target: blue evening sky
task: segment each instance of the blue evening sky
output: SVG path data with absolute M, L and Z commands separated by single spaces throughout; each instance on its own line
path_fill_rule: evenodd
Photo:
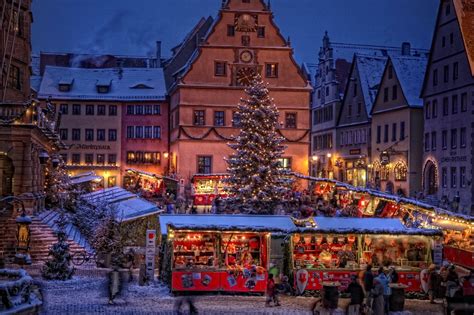
M 155 41 L 160 39 L 163 43 L 163 56 L 169 56 L 171 47 L 177 44 L 202 16 L 216 16 L 222 0 L 33 0 L 34 23 L 33 28 L 33 52 L 43 51 L 122 54 L 139 55 L 154 53 Z M 429 48 L 435 22 L 438 0 L 270 0 L 276 21 L 285 37 L 290 36 L 297 61 L 315 62 L 324 31 L 328 31 L 332 41 L 350 43 L 399 46 L 402 41 L 412 42 L 412 47 Z

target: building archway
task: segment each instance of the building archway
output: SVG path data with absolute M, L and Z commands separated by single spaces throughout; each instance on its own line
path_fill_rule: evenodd
M 6 155 L 1 153 L 0 158 L 0 196 L 4 197 L 13 195 L 13 186 L 14 166 L 12 160 Z
M 429 160 L 425 163 L 424 172 L 423 170 L 424 187 L 423 185 L 425 195 L 434 195 L 437 193 L 438 189 L 438 170 L 435 163 L 431 160 Z

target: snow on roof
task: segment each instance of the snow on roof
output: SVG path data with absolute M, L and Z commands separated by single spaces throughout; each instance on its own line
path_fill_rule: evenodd
M 289 216 L 267 215 L 161 215 L 159 218 L 160 226 L 162 235 L 166 235 L 168 225 L 169 225 L 175 228 L 190 229 L 201 229 L 224 230 L 242 230 L 263 231 L 290 232 L 294 230 L 295 226 Z
M 311 228 L 305 227 L 299 229 L 302 231 L 326 232 L 335 233 L 351 233 L 390 234 L 408 234 L 429 235 L 440 234 L 441 232 L 437 230 L 423 229 L 410 229 L 404 226 L 400 219 L 382 218 L 357 218 L 335 217 L 313 217 L 317 227 Z
M 74 178 L 71 178 L 70 183 L 73 185 L 84 183 L 92 181 L 99 181 L 103 179 L 103 177 L 92 174 L 88 175 Z
M 117 220 L 124 222 L 137 219 L 141 217 L 157 214 L 164 211 L 162 209 L 158 208 L 156 204 L 150 202 L 140 198 L 133 198 L 135 199 L 130 199 L 117 203 L 115 208 L 117 212 Z
M 333 184 L 338 187 L 360 193 L 366 193 L 370 195 L 375 197 L 384 198 L 392 201 L 397 204 L 407 204 L 412 205 L 424 210 L 428 210 L 433 212 L 433 214 L 443 215 L 460 219 L 468 221 L 474 221 L 474 217 L 472 216 L 459 213 L 455 213 L 429 204 L 421 201 L 410 198 L 401 197 L 383 192 L 376 190 L 352 186 L 352 185 L 335 180 L 331 179 L 308 176 L 297 173 L 292 173 L 295 177 L 317 182 L 324 182 Z
M 163 70 L 162 68 L 108 68 L 94 69 L 47 66 L 45 70 L 38 95 L 39 98 L 47 98 L 50 96 L 56 99 L 76 99 L 99 100 L 165 100 L 166 91 Z M 97 86 L 110 85 L 110 89 L 108 93 L 98 93 Z M 63 92 L 59 91 L 58 84 L 71 84 L 70 90 Z M 134 88 L 138 82 L 150 88 L 144 89 Z
M 38 75 L 32 75 L 30 78 L 30 88 L 36 92 L 38 92 L 39 91 L 42 79 L 42 77 Z
M 365 104 L 367 111 L 370 115 L 373 104 L 375 100 L 379 85 L 381 81 L 386 62 L 388 61 L 387 57 L 380 57 L 357 54 L 355 56 L 355 60 L 359 74 L 360 79 L 360 83 L 363 93 Z
M 414 106 L 423 107 L 423 101 L 420 96 L 428 60 L 427 57 L 401 56 L 390 57 L 396 74 L 400 82 L 404 94 L 408 102 L 408 106 Z
M 334 59 L 343 59 L 349 62 L 352 62 L 353 56 L 355 54 L 360 54 L 368 56 L 377 57 L 384 57 L 401 55 L 402 51 L 400 46 L 382 46 L 361 44 L 345 43 L 331 42 L 331 48 L 333 48 L 333 53 Z M 410 48 L 413 54 L 427 55 L 430 51 L 426 49 L 414 48 Z
M 146 200 L 138 197 L 134 194 L 120 187 L 109 188 L 103 189 L 87 194 L 81 196 L 82 199 L 94 206 L 98 206 L 105 203 L 111 206 L 116 212 L 118 221 L 127 221 L 134 220 L 141 217 L 152 215 L 159 213 L 162 211 L 157 205 Z

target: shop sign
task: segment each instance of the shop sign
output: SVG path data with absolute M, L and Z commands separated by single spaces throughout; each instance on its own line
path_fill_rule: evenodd
M 148 278 L 152 281 L 154 280 L 155 261 L 156 247 L 156 230 L 147 230 L 146 233 L 146 248 L 145 253 L 146 273 Z
M 361 153 L 361 149 L 350 149 L 349 152 L 350 155 L 360 155 Z
M 386 165 L 390 163 L 390 154 L 389 156 L 388 152 L 384 151 L 382 153 L 381 151 L 380 157 L 380 161 L 381 165 Z
M 90 145 L 80 144 L 76 144 L 72 146 L 78 149 L 91 150 L 111 150 L 111 149 L 110 145 Z
M 441 158 L 441 162 L 443 163 L 450 162 L 463 162 L 467 161 L 467 156 L 452 156 L 450 157 L 445 157 Z

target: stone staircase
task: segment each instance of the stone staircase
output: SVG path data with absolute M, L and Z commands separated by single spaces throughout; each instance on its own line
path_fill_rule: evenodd
M 32 223 L 30 226 L 31 235 L 30 242 L 30 254 L 33 264 L 40 264 L 47 260 L 50 247 L 58 241 L 55 233 L 56 221 L 58 214 L 53 211 L 45 211 L 35 216 L 30 216 L 32 219 Z M 11 212 L 0 215 L 0 250 L 6 258 L 10 258 L 14 257 L 15 253 L 16 236 L 17 226 L 15 221 L 16 217 Z M 71 254 L 78 252 L 93 252 L 91 247 L 74 226 L 68 224 L 66 228 Z

